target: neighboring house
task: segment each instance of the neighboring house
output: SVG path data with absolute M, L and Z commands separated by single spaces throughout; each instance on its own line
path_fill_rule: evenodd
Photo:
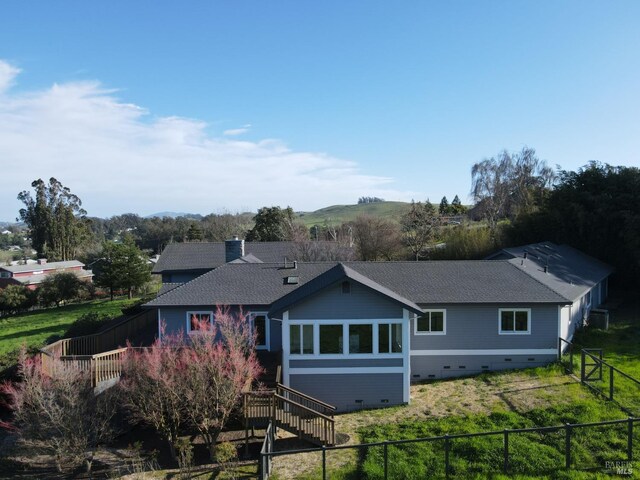
M 20 265 L 0 266 L 0 289 L 12 284 L 17 285 L 23 285 L 30 289 L 34 289 L 49 275 L 62 272 L 70 272 L 75 274 L 81 279 L 85 281 L 91 282 L 94 275 L 91 270 L 84 270 L 84 264 L 76 260 L 57 262 L 47 262 L 46 259 L 40 259 L 36 261 L 29 261 L 24 265 Z
M 165 333 L 182 332 L 196 336 L 191 319 L 213 321 L 216 304 L 246 311 L 258 335 L 257 348 L 282 353 L 283 384 L 336 406 L 341 411 L 409 402 L 409 386 L 412 381 L 467 375 L 484 371 L 545 365 L 557 358 L 558 336 L 563 334 L 575 303 L 573 285 L 591 285 L 600 274 L 592 276 L 586 274 L 602 264 L 580 253 L 581 259 L 589 268 L 576 268 L 570 280 L 557 276 L 558 285 L 537 277 L 551 275 L 529 258 L 522 264 L 512 253 L 504 252 L 511 259 L 483 261 L 391 262 L 301 262 L 255 263 L 243 261 L 224 264 L 184 284 L 166 285 L 162 293 L 146 305 L 157 309 L 159 326 L 164 323 Z M 612 269 L 599 271 L 603 275 L 596 283 L 601 286 Z M 599 303 L 604 297 L 592 297 L 592 303 Z
M 283 262 L 285 258 L 293 259 L 295 255 L 295 242 L 246 242 L 235 237 L 225 242 L 196 242 L 174 243 L 167 245 L 155 263 L 151 273 L 162 275 L 162 283 L 185 283 L 228 262 L 234 261 L 265 262 Z

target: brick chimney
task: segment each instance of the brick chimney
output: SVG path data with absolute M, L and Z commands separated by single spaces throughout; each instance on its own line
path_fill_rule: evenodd
M 233 239 L 225 241 L 225 260 L 227 263 L 235 260 L 244 256 L 244 240 L 239 240 L 238 236 L 234 236 Z

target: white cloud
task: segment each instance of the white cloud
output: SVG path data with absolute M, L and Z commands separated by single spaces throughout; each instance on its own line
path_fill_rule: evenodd
M 223 133 L 224 136 L 236 136 L 241 135 L 248 132 L 250 130 L 251 124 L 247 124 L 239 128 L 225 130 Z
M 168 210 L 206 213 L 228 209 L 232 211 L 269 205 L 289 205 L 298 210 L 310 210 L 337 203 L 354 203 L 359 196 L 372 195 L 393 199 L 410 199 L 412 192 L 400 192 L 389 189 L 391 178 L 363 174 L 355 163 L 323 153 L 292 151 L 283 141 L 270 139 L 253 142 L 208 135 L 204 121 L 175 117 L 153 117 L 144 108 L 119 101 L 115 91 L 106 89 L 96 82 L 54 84 L 50 89 L 16 94 L 6 91 L 0 98 L 0 159 L 5 187 L 0 190 L 0 220 L 14 219 L 21 204 L 15 199 L 18 192 L 28 188 L 32 180 L 54 176 L 81 198 L 90 215 L 105 216 L 126 212 L 149 213 Z M 19 70 L 4 62 L 0 62 L 0 91 L 11 84 Z
M 0 94 L 2 94 L 7 90 L 14 84 L 14 80 L 21 71 L 20 69 L 14 66 L 7 62 L 0 59 Z

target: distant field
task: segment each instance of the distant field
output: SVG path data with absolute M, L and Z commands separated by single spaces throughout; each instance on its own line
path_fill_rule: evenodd
M 58 308 L 53 308 L 0 319 L 0 356 L 19 347 L 24 343 L 28 347 L 38 346 L 44 343 L 46 339 L 54 335 L 62 335 L 73 322 L 80 316 L 86 313 L 95 313 L 115 316 L 121 314 L 121 309 L 137 301 L 125 299 L 112 301 L 106 300 L 98 300 L 88 303 L 71 305 Z
M 390 219 L 397 222 L 401 215 L 408 211 L 410 204 L 406 202 L 387 201 L 367 204 L 343 205 L 336 205 L 328 207 L 312 212 L 301 212 L 297 215 L 308 228 L 314 225 L 323 225 L 326 221 L 336 225 L 355 220 L 359 215 L 366 214 Z

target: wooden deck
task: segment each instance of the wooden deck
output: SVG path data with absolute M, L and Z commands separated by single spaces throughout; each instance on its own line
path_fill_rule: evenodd
M 55 375 L 55 360 L 61 360 L 66 366 L 70 365 L 90 373 L 94 388 L 101 390 L 118 380 L 121 375 L 122 356 L 127 349 L 127 341 L 131 339 L 149 338 L 152 331 L 157 331 L 157 317 L 153 311 L 145 311 L 128 318 L 96 334 L 78 337 L 62 339 L 44 347 L 39 351 L 44 372 L 49 375 Z

